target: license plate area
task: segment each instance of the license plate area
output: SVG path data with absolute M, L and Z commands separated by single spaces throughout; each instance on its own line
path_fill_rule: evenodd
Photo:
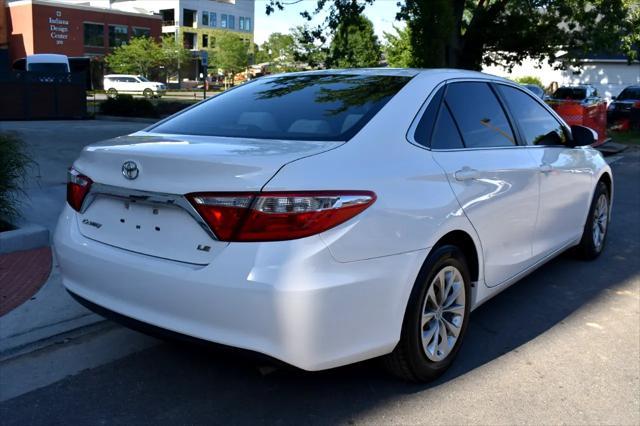
M 85 212 L 79 216 L 79 225 L 81 233 L 87 237 L 113 246 L 148 255 L 185 262 L 200 264 L 206 264 L 211 261 L 215 251 L 221 243 L 212 239 L 192 216 L 182 208 L 174 205 L 153 203 L 98 194 Z

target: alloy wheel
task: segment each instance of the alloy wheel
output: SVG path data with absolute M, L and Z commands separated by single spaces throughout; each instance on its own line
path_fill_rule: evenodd
M 424 352 L 428 359 L 435 362 L 441 361 L 446 358 L 453 349 L 458 339 L 464 320 L 466 299 L 463 275 L 459 270 L 452 266 L 446 266 L 440 270 L 430 283 L 423 305 L 421 327 L 421 341 Z
M 608 222 L 608 211 L 609 209 L 607 196 L 605 194 L 601 194 L 598 199 L 594 210 L 592 232 L 594 247 L 599 251 L 603 244 L 605 238 Z

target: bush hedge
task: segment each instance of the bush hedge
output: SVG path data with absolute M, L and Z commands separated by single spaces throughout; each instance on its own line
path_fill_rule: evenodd
M 18 217 L 19 213 L 18 207 L 20 203 L 18 196 L 25 193 L 22 188 L 26 179 L 26 175 L 27 169 L 34 163 L 25 150 L 22 142 L 15 134 L 9 133 L 0 133 L 0 232 L 12 229 L 11 222 Z
M 142 98 L 135 98 L 130 95 L 120 94 L 112 98 L 109 98 L 100 104 L 100 109 L 101 113 L 107 115 L 131 117 L 138 117 L 153 118 L 160 117 L 156 107 L 149 100 Z

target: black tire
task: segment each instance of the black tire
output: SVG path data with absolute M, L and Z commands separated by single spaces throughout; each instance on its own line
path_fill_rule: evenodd
M 147 88 L 143 90 L 143 95 L 146 99 L 150 99 L 153 98 L 154 95 L 152 90 Z
M 601 180 L 595 189 L 584 228 L 582 237 L 580 242 L 576 248 L 576 252 L 581 259 L 588 260 L 592 260 L 598 257 L 604 249 L 610 221 L 610 195 L 607 187 Z M 606 204 L 607 208 L 606 215 L 606 223 L 603 236 L 600 245 L 596 244 L 594 236 L 594 228 L 596 224 L 594 216 L 598 207 L 598 202 L 603 195 L 606 199 Z
M 114 88 L 109 88 L 107 92 L 107 96 L 110 98 L 115 98 L 118 94 L 117 90 Z
M 383 358 L 386 366 L 395 376 L 408 381 L 417 382 L 432 381 L 444 373 L 452 363 L 460 348 L 468 325 L 471 299 L 470 280 L 470 275 L 464 255 L 456 246 L 446 245 L 438 248 L 430 255 L 423 265 L 414 285 L 405 313 L 400 340 L 393 352 Z M 457 340 L 448 355 L 440 361 L 434 361 L 428 358 L 422 344 L 422 320 L 423 308 L 429 287 L 438 273 L 447 266 L 454 266 L 461 274 L 463 279 L 465 298 L 464 315 Z

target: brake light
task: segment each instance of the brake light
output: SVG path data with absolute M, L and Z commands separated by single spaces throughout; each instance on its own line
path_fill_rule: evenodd
M 241 242 L 278 241 L 301 238 L 320 233 L 336 226 L 352 218 L 370 206 L 376 199 L 374 192 L 364 191 L 314 191 L 293 193 L 281 192 L 251 194 L 243 193 L 239 194 L 205 193 L 187 195 L 189 200 L 220 240 Z
M 86 196 L 90 189 L 92 182 L 90 178 L 79 173 L 76 169 L 70 168 L 68 171 L 67 194 L 67 202 L 74 210 L 79 211 Z

